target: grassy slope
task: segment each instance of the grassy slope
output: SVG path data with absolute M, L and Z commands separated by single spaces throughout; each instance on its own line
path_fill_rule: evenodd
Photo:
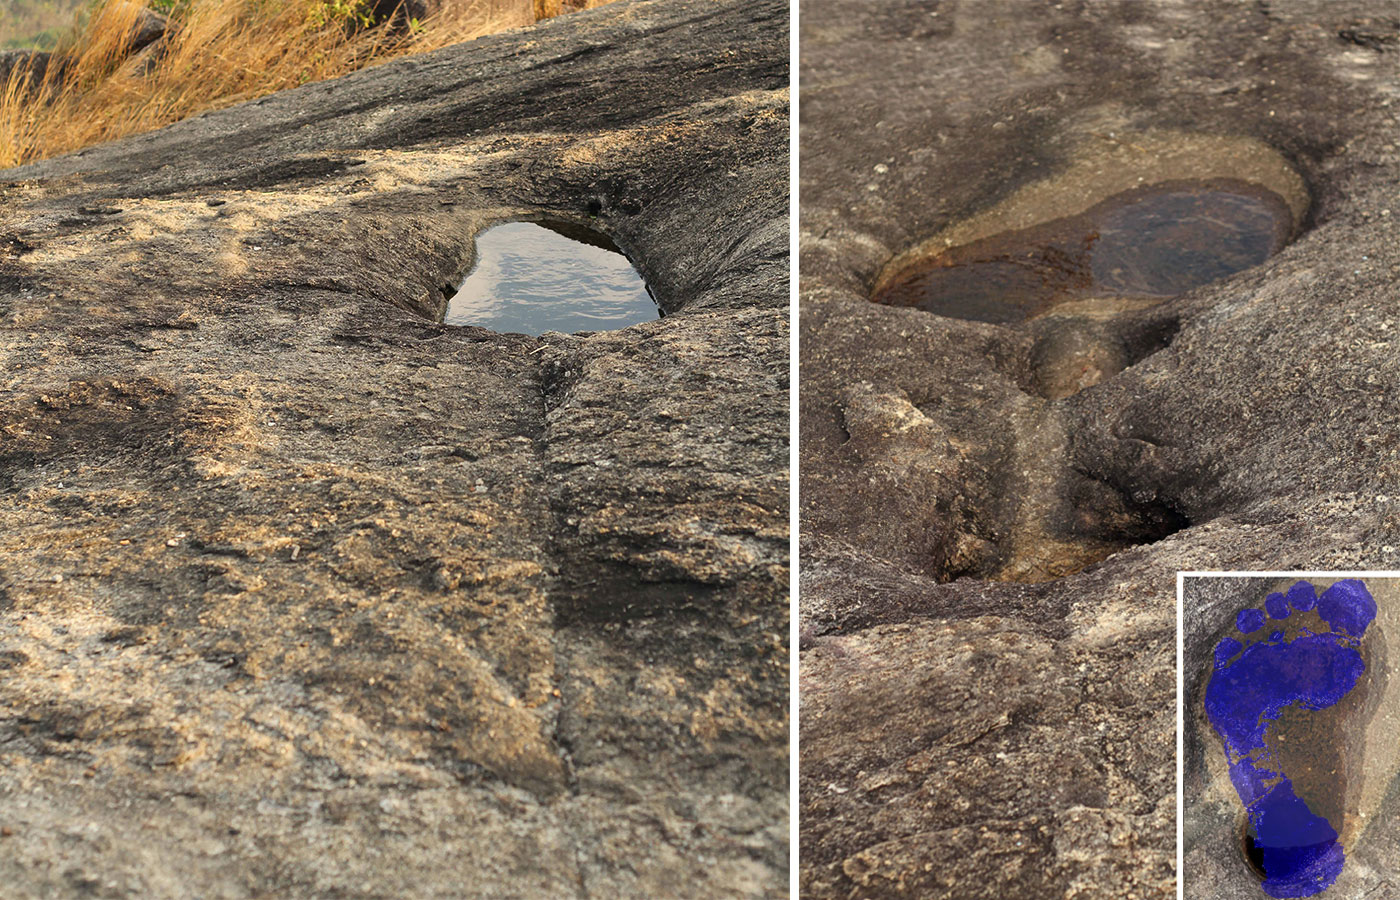
M 386 34 L 384 29 L 355 30 L 346 24 L 359 0 L 187 0 L 174 4 L 166 41 L 129 58 L 124 46 L 143 4 L 126 0 L 97 0 L 81 29 L 60 41 L 68 66 L 49 66 L 50 77 L 35 89 L 18 69 L 0 87 L 0 168 L 79 149 L 92 144 L 158 128 L 194 114 L 310 82 L 338 76 L 396 56 L 430 50 L 575 9 L 602 5 L 610 0 L 443 0 L 442 12 L 417 25 L 411 33 Z M 149 5 L 169 8 L 171 4 L 143 0 Z M 85 0 L 48 0 L 52 4 Z
M 33 47 L 50 48 L 56 44 L 63 31 L 73 24 L 74 14 L 86 0 L 5 0 L 0 5 L 0 50 Z

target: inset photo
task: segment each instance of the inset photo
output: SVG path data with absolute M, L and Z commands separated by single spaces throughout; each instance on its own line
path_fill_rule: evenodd
M 1236 900 L 1240 898 L 1368 898 L 1393 897 L 1400 889 L 1392 861 L 1400 836 L 1400 791 L 1396 790 L 1400 761 L 1400 678 L 1393 677 L 1397 654 L 1387 641 L 1400 632 L 1400 571 L 1375 573 L 1184 573 L 1178 578 L 1181 628 L 1182 853 L 1181 878 L 1183 900 Z

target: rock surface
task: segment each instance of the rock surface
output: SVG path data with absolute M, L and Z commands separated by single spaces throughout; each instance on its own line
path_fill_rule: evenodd
M 0 878 L 6 896 L 668 897 L 785 897 L 787 880 L 787 14 L 784 2 L 626 2 L 301 88 L 0 176 Z M 469 269 L 474 232 L 498 220 L 532 216 L 577 220 L 612 234 L 645 275 L 667 316 L 620 332 L 530 337 L 439 325 L 445 291 Z
M 6 89 L 12 79 L 17 79 L 16 88 L 39 88 L 42 84 L 52 89 L 61 79 L 73 62 L 71 54 L 40 50 L 18 49 L 0 52 L 0 89 Z M 105 8 L 105 14 L 116 20 L 129 23 L 126 43 L 121 49 L 121 58 L 135 55 L 157 43 L 165 34 L 168 24 L 168 17 L 131 0 L 109 3 Z
M 1387 568 L 1399 564 L 1400 358 L 1392 341 L 1400 322 L 1400 158 L 1396 140 L 1400 95 L 1393 6 L 1382 2 L 1165 3 L 837 2 L 805 3 L 802 22 L 802 446 L 801 879 L 805 898 L 1167 898 L 1175 895 L 1175 574 L 1178 570 Z M 1226 176 L 1279 185 L 1281 158 L 1308 192 L 1294 242 L 1262 265 L 1150 309 L 1130 310 L 1098 323 L 1128 367 L 1055 401 L 1039 390 L 1046 348 L 1075 347 L 1054 318 L 1001 327 L 867 302 L 886 266 L 931 238 L 997 222 L 1007 229 L 1070 214 L 1137 179 Z M 1212 871 L 1241 869 L 1230 819 L 1197 836 Z M 1238 898 L 1235 875 L 1196 888 L 1193 897 Z M 1202 654 L 1225 620 L 1188 634 L 1187 656 Z M 1367 832 L 1377 847 L 1400 847 L 1394 823 Z M 1400 862 L 1388 849 L 1368 859 Z
M 14 50 L 0 51 L 0 85 L 8 86 L 12 78 L 23 79 L 28 84 L 42 82 L 52 56 L 48 51 L 18 49 Z M 19 73 L 16 77 L 16 69 Z

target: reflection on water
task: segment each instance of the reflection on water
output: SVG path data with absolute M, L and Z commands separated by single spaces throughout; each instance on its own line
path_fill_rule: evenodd
M 658 310 L 638 273 L 607 236 L 567 222 L 513 222 L 486 229 L 476 239 L 476 264 L 450 302 L 444 320 L 447 324 L 482 326 L 500 332 L 540 333 L 614 330 L 658 318 Z
M 960 246 L 910 266 L 871 299 L 889 305 L 915 307 L 945 316 L 999 323 L 1018 321 L 1040 314 L 1066 301 L 1106 296 L 1166 299 L 1260 263 L 1283 245 L 1292 227 L 1291 213 L 1283 199 L 1269 190 L 1243 182 L 1218 180 L 1205 182 L 1168 182 L 1118 194 L 1079 214 L 1018 231 L 1007 232 Z

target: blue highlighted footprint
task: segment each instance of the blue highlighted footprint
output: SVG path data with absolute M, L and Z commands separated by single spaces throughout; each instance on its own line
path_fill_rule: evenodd
M 1359 650 L 1360 640 L 1378 611 L 1372 596 L 1359 580 L 1338 581 L 1318 597 L 1312 584 L 1300 580 L 1285 594 L 1270 594 L 1262 610 L 1248 609 L 1237 614 L 1236 627 L 1241 639 L 1226 637 L 1216 645 L 1214 667 L 1205 692 L 1205 712 L 1223 744 L 1232 781 L 1248 815 L 1264 891 L 1275 898 L 1310 897 L 1333 885 L 1342 870 L 1345 856 L 1337 835 L 1340 822 L 1330 822 L 1294 793 L 1294 785 L 1266 744 L 1266 735 L 1285 709 L 1320 710 L 1334 705 L 1354 689 L 1366 667 Z

